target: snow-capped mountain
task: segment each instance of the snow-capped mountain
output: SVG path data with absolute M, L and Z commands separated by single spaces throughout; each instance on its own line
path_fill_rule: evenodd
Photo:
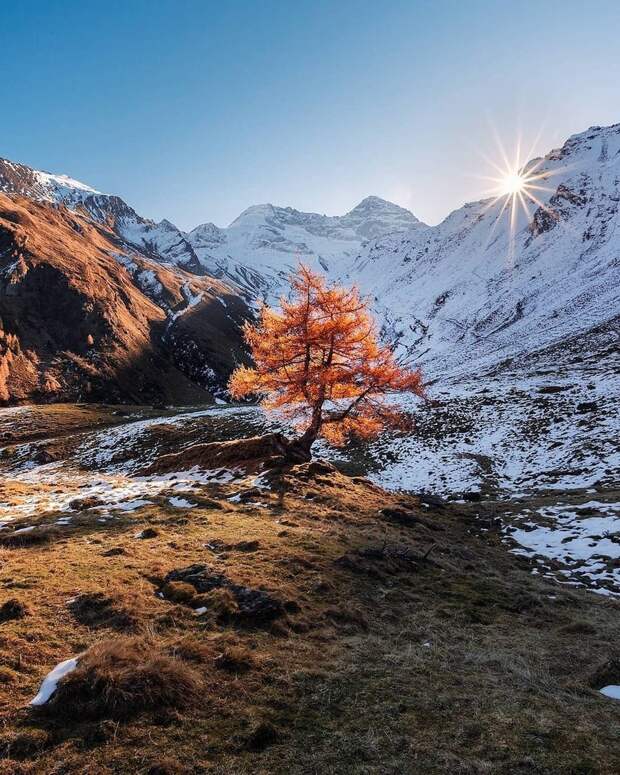
M 322 271 L 339 274 L 368 239 L 408 230 L 423 230 L 427 227 L 407 210 L 372 195 L 359 203 L 353 210 L 342 216 L 327 216 L 264 204 L 248 208 L 226 229 L 220 229 L 211 223 L 201 225 L 186 235 L 202 264 L 209 273 L 236 283 L 250 295 L 276 299 L 289 273 L 300 260 Z
M 340 273 L 368 240 L 393 233 L 427 228 L 410 211 L 375 196 L 369 196 L 344 216 L 327 216 L 266 204 L 249 207 L 225 229 L 205 222 L 186 234 L 166 219 L 157 223 L 141 216 L 118 196 L 104 194 L 65 175 L 55 175 L 0 158 L 0 192 L 23 195 L 32 199 L 65 205 L 71 209 L 85 211 L 96 221 L 112 229 L 122 241 L 157 260 L 174 264 L 196 274 L 208 274 L 234 283 L 251 302 L 258 298 L 277 299 L 291 270 L 301 260 L 323 271 Z
M 527 210 L 518 203 L 511 229 L 511 205 L 503 198 L 466 204 L 437 226 L 371 240 L 352 261 L 345 276 L 371 295 L 386 332 L 397 339 L 431 376 L 485 369 L 559 344 L 565 356 L 572 342 L 591 330 L 608 330 L 617 343 L 620 308 L 620 126 L 594 127 L 569 139 L 561 148 L 525 165 L 523 176 L 535 176 L 530 190 L 537 202 L 525 195 Z
M 114 232 L 121 241 L 157 261 L 177 265 L 196 274 L 209 274 L 234 284 L 249 301 L 278 298 L 288 274 L 299 260 L 328 273 L 331 278 L 356 283 L 371 296 L 386 336 L 396 339 L 430 375 L 488 368 L 582 335 L 598 326 L 609 326 L 620 310 L 619 249 L 617 245 L 620 193 L 620 125 L 592 128 L 571 138 L 560 148 L 525 165 L 524 174 L 537 176 L 525 209 L 518 205 L 513 219 L 505 197 L 466 204 L 433 228 L 421 223 L 411 212 L 377 197 L 368 197 L 344 216 L 328 216 L 265 204 L 248 208 L 225 229 L 207 222 L 185 234 L 166 219 L 157 224 L 141 217 L 119 197 L 106 195 L 68 177 L 41 172 L 0 159 L 0 191 L 67 205 L 85 213 Z

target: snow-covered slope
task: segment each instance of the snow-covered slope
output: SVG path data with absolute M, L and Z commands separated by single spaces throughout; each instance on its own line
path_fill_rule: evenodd
M 319 270 L 338 275 L 369 239 L 405 231 L 423 231 L 426 227 L 410 211 L 371 195 L 344 216 L 327 216 L 264 204 L 248 208 L 226 229 L 220 229 L 211 223 L 200 225 L 186 236 L 208 273 L 236 283 L 249 294 L 274 300 L 280 293 L 290 272 L 300 260 Z
M 528 211 L 519 205 L 512 230 L 509 205 L 502 211 L 506 198 L 471 203 L 452 213 L 438 226 L 380 238 L 369 242 L 352 261 L 345 276 L 371 295 L 387 335 L 394 335 L 431 377 L 514 366 L 515 362 L 543 349 L 558 347 L 563 351 L 583 333 L 607 324 L 612 340 L 620 311 L 620 124 L 605 128 L 594 127 L 569 139 L 562 147 L 524 167 L 538 177 L 531 191 L 539 202 L 528 201 Z M 588 348 L 587 340 L 580 340 L 580 347 Z

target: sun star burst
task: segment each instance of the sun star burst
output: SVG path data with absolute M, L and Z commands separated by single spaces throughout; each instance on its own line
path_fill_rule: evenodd
M 517 141 L 513 154 L 507 154 L 497 132 L 494 132 L 501 161 L 497 162 L 481 153 L 481 157 L 495 171 L 494 175 L 478 176 L 491 184 L 486 193 L 489 199 L 482 212 L 494 211 L 496 215 L 488 236 L 487 245 L 500 221 L 506 216 L 509 226 L 508 237 L 510 258 L 514 255 L 516 233 L 520 214 L 525 215 L 528 222 L 532 219 L 535 210 L 542 209 L 551 214 L 549 206 L 541 198 L 544 192 L 553 193 L 554 188 L 544 185 L 545 181 L 567 168 L 543 169 L 544 157 L 529 161 L 540 136 L 537 137 L 528 153 L 522 156 L 521 139 Z

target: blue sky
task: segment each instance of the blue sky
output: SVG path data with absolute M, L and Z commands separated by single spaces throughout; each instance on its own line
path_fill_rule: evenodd
M 521 130 L 526 147 L 540 134 L 533 152 L 542 153 L 590 125 L 620 122 L 620 2 L 436 0 L 432 2 L 264 0 L 254 2 L 174 0 L 40 1 L 2 2 L 0 24 L 0 155 L 54 172 L 65 172 L 105 192 L 120 194 L 142 214 L 158 219 L 166 217 L 186 229 L 208 220 L 224 226 L 249 205 L 266 202 L 333 214 L 343 213 L 371 193 L 409 207 L 419 218 L 434 224 L 465 201 L 482 197 L 488 184 L 475 175 L 494 174 L 479 153 L 499 159 L 493 127 L 509 149 Z

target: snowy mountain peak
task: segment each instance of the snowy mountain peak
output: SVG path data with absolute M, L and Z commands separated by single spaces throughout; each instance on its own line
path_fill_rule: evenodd
M 275 207 L 272 204 L 266 203 L 251 206 L 242 211 L 240 215 L 232 221 L 228 228 L 232 228 L 241 225 L 258 225 L 277 215 L 277 211 L 285 212 L 286 208 Z
M 61 202 L 70 205 L 76 205 L 87 197 L 101 194 L 97 190 L 64 174 L 56 174 L 34 169 L 22 164 L 5 159 L 0 158 L 0 193 L 17 194 L 42 201 Z
M 186 235 L 192 246 L 204 248 L 219 245 L 226 241 L 225 230 L 221 229 L 211 222 L 207 222 L 196 227 Z
M 374 195 L 365 198 L 355 206 L 352 210 L 346 214 L 349 215 L 356 213 L 364 213 L 368 214 L 372 213 L 389 212 L 404 214 L 409 218 L 419 222 L 417 218 L 408 210 L 394 203 Z
M 426 228 L 426 224 L 423 223 L 408 210 L 398 205 L 376 196 L 368 196 L 344 216 L 340 218 L 341 224 L 353 230 L 357 235 L 367 239 L 379 237 L 392 233 L 406 231 L 410 229 Z
M 280 207 L 269 203 L 251 206 L 242 212 L 226 230 L 207 223 L 197 227 L 186 235 L 198 257 L 209 273 L 228 279 L 247 291 L 250 296 L 263 296 L 276 299 L 289 272 L 300 260 L 322 271 L 336 270 L 345 266 L 368 239 L 425 227 L 415 216 L 406 209 L 375 196 L 369 196 L 344 216 L 334 216 L 300 211 L 291 207 Z

